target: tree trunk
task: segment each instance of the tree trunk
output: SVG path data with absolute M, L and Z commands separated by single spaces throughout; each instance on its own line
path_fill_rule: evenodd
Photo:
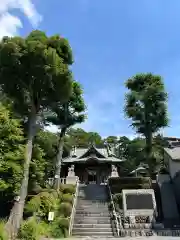
M 64 137 L 66 130 L 66 128 L 62 128 L 60 134 L 58 146 L 58 150 L 56 160 L 56 165 L 54 179 L 54 189 L 57 189 L 55 190 L 59 189 L 60 181 L 61 168 L 62 158 L 63 153 L 64 141 Z
M 149 131 L 146 135 L 146 154 L 147 162 L 149 167 L 149 171 L 150 175 L 151 175 L 153 171 L 153 167 L 152 154 L 152 133 Z
M 33 139 L 35 134 L 36 128 L 36 119 L 37 117 L 34 105 L 31 110 L 31 114 L 29 119 L 28 134 L 25 152 L 25 157 L 23 177 L 20 190 L 20 194 L 19 199 L 15 202 L 10 214 L 8 221 L 6 225 L 6 228 L 9 235 L 9 239 L 15 239 L 18 233 L 19 227 L 20 229 L 21 222 L 23 218 L 23 213 L 25 202 L 25 200 L 27 196 L 28 187 L 29 173 L 29 168 L 31 160 L 32 155 Z

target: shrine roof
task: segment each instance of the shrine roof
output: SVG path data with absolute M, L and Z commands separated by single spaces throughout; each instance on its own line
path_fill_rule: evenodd
M 99 148 L 101 149 L 94 147 L 96 146 L 91 146 L 88 148 L 78 148 L 71 152 L 70 156 L 66 158 L 64 158 L 62 162 L 65 163 L 82 162 L 84 163 L 90 159 L 94 158 L 96 161 L 101 162 L 114 162 L 119 163 L 117 162 L 122 162 L 125 160 L 120 159 L 113 154 L 112 153 L 111 151 L 106 148 Z

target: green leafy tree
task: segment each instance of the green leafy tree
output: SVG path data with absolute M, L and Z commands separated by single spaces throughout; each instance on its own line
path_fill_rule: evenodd
M 11 201 L 15 197 L 18 192 L 20 188 L 20 184 L 22 177 L 23 169 L 22 167 L 23 163 L 24 143 L 23 130 L 20 123 L 19 119 L 12 118 L 12 114 L 9 109 L 8 109 L 0 103 L 0 199 L 1 203 L 6 201 Z
M 35 138 L 34 143 L 38 145 L 41 150 L 43 150 L 44 156 L 43 155 L 44 161 L 44 168 L 45 166 L 44 173 L 44 180 L 47 180 L 48 178 L 52 178 L 53 175 L 55 170 L 54 167 L 54 161 L 57 153 L 58 143 L 58 134 L 54 133 L 44 130 L 40 129 Z
M 22 219 L 25 200 L 27 195 L 29 175 L 29 168 L 32 156 L 32 146 L 34 137 L 36 133 L 36 128 L 44 109 L 47 109 L 54 102 L 65 102 L 68 100 L 71 93 L 72 78 L 69 66 L 72 62 L 72 57 L 71 50 L 67 41 L 59 36 L 47 37 L 45 33 L 40 31 L 33 31 L 26 38 L 16 37 L 11 38 L 7 37 L 4 37 L 0 44 L 0 82 L 2 91 L 6 94 L 6 96 L 13 100 L 14 108 L 24 120 L 26 120 L 28 124 L 26 148 L 25 147 L 24 172 L 19 197 L 12 210 L 8 222 L 7 227 L 10 236 L 16 236 Z
M 166 127 L 168 123 L 166 101 L 167 103 L 167 94 L 164 88 L 164 84 L 161 77 L 150 73 L 146 74 L 140 74 L 136 75 L 130 79 L 126 81 L 126 86 L 129 91 L 126 95 L 125 114 L 126 112 L 127 117 L 132 119 L 132 125 L 136 132 L 141 134 L 145 137 L 146 141 L 146 158 L 149 168 L 150 173 L 152 172 L 154 161 L 153 163 L 152 146 L 153 134 L 157 133 L 160 129 Z
M 118 142 L 118 137 L 116 136 L 109 136 L 103 140 L 105 141 L 105 142 L 112 145 L 116 145 Z
M 60 175 L 61 171 L 61 165 L 63 152 L 64 144 L 64 140 L 65 134 L 68 128 L 78 123 L 82 123 L 85 119 L 85 115 L 84 110 L 85 112 L 85 106 L 82 94 L 83 94 L 80 84 L 74 81 L 73 84 L 72 90 L 72 94 L 68 102 L 64 104 L 55 104 L 52 108 L 53 112 L 56 113 L 52 116 L 47 117 L 47 120 L 55 125 L 59 126 L 60 130 L 59 137 L 58 149 L 57 153 L 54 180 L 54 187 L 57 188 L 59 184 Z
M 67 140 L 70 144 L 72 146 L 76 146 L 80 148 L 87 148 L 91 145 L 89 144 L 93 144 L 97 147 L 103 147 L 104 145 L 102 138 L 97 132 L 87 132 L 84 130 L 80 128 L 69 128 L 66 135 L 67 136 Z

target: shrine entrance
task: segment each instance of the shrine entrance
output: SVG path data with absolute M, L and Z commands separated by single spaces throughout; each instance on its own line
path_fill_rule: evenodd
M 87 170 L 88 174 L 88 184 L 96 184 L 97 182 L 97 172 L 94 170 Z

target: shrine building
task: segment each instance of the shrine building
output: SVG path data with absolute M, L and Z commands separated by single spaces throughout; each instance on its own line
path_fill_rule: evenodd
M 67 177 L 68 173 L 68 169 L 73 168 L 75 173 L 75 176 L 79 177 L 80 182 L 88 184 L 89 183 L 95 183 L 99 184 L 104 183 L 106 182 L 108 178 L 113 176 L 118 177 L 121 164 L 125 160 L 119 158 L 113 153 L 109 147 L 100 148 L 96 148 L 93 144 L 88 148 L 78 148 L 74 147 L 70 155 L 62 160 L 62 164 L 61 177 Z

